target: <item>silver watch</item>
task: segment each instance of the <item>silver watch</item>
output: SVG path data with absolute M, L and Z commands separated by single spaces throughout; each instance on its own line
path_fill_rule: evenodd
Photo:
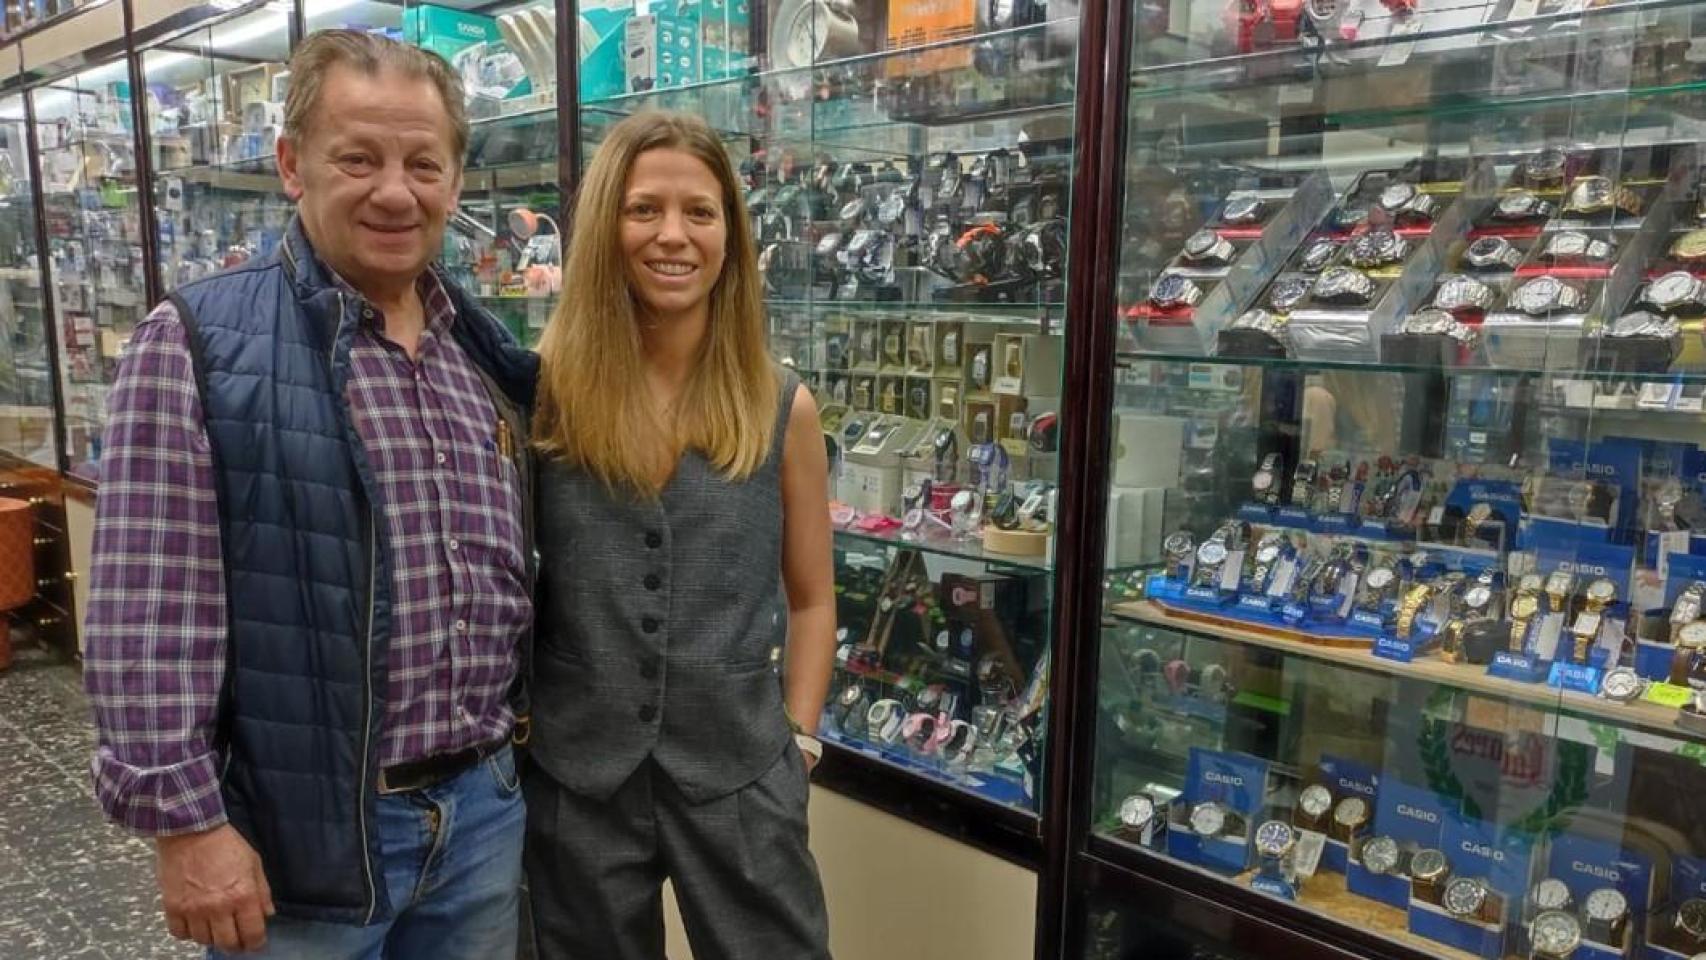
M 1581 291 L 1550 275 L 1543 275 L 1525 283 L 1512 293 L 1510 302 L 1513 307 L 1530 316 L 1544 316 L 1556 312 L 1576 309 L 1583 305 L 1585 298 Z
M 1453 312 L 1465 310 L 1484 310 L 1495 302 L 1495 294 L 1492 288 L 1471 277 L 1460 275 L 1448 275 L 1435 294 L 1434 305 L 1440 309 Z
M 1413 336 L 1446 336 L 1465 344 L 1472 344 L 1478 337 L 1475 329 L 1459 321 L 1456 317 L 1442 309 L 1427 309 L 1407 317 L 1400 326 L 1400 333 Z
M 1592 238 L 1587 234 L 1577 231 L 1565 231 L 1554 236 L 1543 251 L 1543 256 L 1555 263 L 1578 262 L 1604 262 L 1610 259 L 1615 251 L 1615 246 L 1612 242 Z
M 1183 258 L 1193 262 L 1223 265 L 1231 261 L 1234 250 L 1233 244 L 1213 230 L 1205 228 L 1191 235 L 1186 241 L 1183 247 Z
M 1155 306 L 1165 309 L 1173 309 L 1181 307 L 1192 307 L 1201 301 L 1203 294 L 1202 290 L 1188 278 L 1175 274 L 1165 274 L 1151 287 L 1150 300 Z
M 1359 305 L 1369 303 L 1376 290 L 1375 282 L 1360 270 L 1342 266 L 1328 269 L 1315 284 L 1313 295 L 1316 300 L 1329 303 Z
M 1313 285 L 1313 279 L 1306 277 L 1291 276 L 1279 279 L 1270 287 L 1268 301 L 1275 310 L 1286 312 L 1309 296 Z
M 1706 284 L 1685 271 L 1672 271 L 1652 281 L 1643 293 L 1640 301 L 1668 314 L 1681 308 L 1698 309 L 1706 308 Z
M 1429 194 L 1423 193 L 1413 184 L 1406 182 L 1399 182 L 1388 185 L 1379 196 L 1378 203 L 1387 213 L 1395 218 L 1408 217 L 1425 220 L 1433 218 L 1438 206 L 1438 199 Z
M 1503 195 L 1497 203 L 1493 215 L 1497 219 L 1511 221 L 1528 221 L 1545 218 L 1551 215 L 1556 208 L 1552 203 L 1542 200 L 1528 190 L 1519 190 Z
M 1375 228 L 1357 237 L 1350 242 L 1347 252 L 1347 260 L 1352 265 L 1366 270 L 1400 262 L 1409 248 L 1407 242 L 1389 228 Z
M 1522 262 L 1523 252 L 1503 236 L 1490 235 L 1479 238 L 1470 244 L 1463 257 L 1467 264 L 1478 269 L 1513 269 Z
M 1266 202 L 1257 194 L 1245 192 L 1236 192 L 1228 196 L 1221 218 L 1223 222 L 1233 225 L 1248 225 L 1260 222 L 1266 210 Z

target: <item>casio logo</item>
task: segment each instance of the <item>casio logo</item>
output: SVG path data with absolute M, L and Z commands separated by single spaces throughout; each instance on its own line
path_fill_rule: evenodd
M 1572 861 L 1571 869 L 1578 873 L 1587 874 L 1608 882 L 1615 883 L 1620 882 L 1621 877 L 1618 871 L 1614 869 L 1580 861 Z
M 1337 781 L 1342 790 L 1347 790 L 1368 796 L 1374 796 L 1376 792 L 1374 786 L 1342 778 Z
M 1464 851 L 1496 862 L 1503 862 L 1506 858 L 1503 851 L 1465 840 L 1460 845 Z
M 1213 771 L 1209 771 L 1204 774 L 1204 780 L 1207 782 L 1220 784 L 1231 787 L 1243 787 L 1245 780 L 1241 777 L 1224 774 Z
M 1586 472 L 1591 474 L 1606 475 L 1614 475 L 1618 472 L 1614 464 L 1590 463 L 1586 465 Z
M 1434 824 L 1438 824 L 1438 815 L 1433 812 L 1400 803 L 1396 809 L 1400 815 L 1423 822 Z
M 1594 564 L 1562 561 L 1557 565 L 1560 571 L 1599 576 L 1608 576 L 1608 570 L 1603 566 Z

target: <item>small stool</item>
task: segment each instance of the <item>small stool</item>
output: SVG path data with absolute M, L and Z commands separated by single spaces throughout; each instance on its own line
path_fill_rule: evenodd
M 34 515 L 32 506 L 27 501 L 11 498 L 0 498 L 0 612 L 9 612 L 28 604 L 36 595 L 34 552 Z M 13 660 L 9 627 L 0 633 L 0 671 L 8 668 Z

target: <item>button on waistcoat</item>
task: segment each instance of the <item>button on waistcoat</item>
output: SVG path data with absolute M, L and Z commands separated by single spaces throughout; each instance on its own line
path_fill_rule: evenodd
M 746 480 L 731 481 L 690 450 L 657 500 L 648 503 L 608 492 L 600 480 L 560 460 L 544 463 L 539 471 L 541 580 L 533 690 L 536 758 L 563 786 L 589 797 L 607 798 L 651 755 L 690 800 L 703 801 L 731 793 L 763 774 L 790 742 L 775 654 L 786 640 L 787 608 L 781 575 L 783 521 L 779 463 L 797 378 L 785 374 L 773 442 L 766 462 Z

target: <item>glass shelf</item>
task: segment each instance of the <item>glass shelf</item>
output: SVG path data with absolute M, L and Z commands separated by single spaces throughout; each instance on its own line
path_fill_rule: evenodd
M 1706 384 L 1706 368 L 1658 372 L 1649 372 L 1566 368 L 1415 364 L 1345 360 L 1257 357 L 1235 357 L 1127 349 L 1119 352 L 1120 361 L 1127 363 L 1176 363 L 1217 367 L 1242 367 L 1299 373 L 1334 370 L 1366 374 L 1379 373 L 1434 376 L 1448 378 L 1488 378 L 1508 380 L 1538 379 L 1556 382 L 1571 381 L 1599 384 L 1622 384 L 1639 387 L 1651 384 L 1687 387 Z
M 1003 554 L 988 550 L 977 540 L 958 541 L 933 539 L 907 539 L 899 533 L 876 533 L 837 527 L 834 532 L 837 539 L 872 545 L 914 550 L 930 554 L 985 564 L 993 568 L 1008 568 L 1030 572 L 1047 572 L 1053 569 L 1052 559 L 1044 557 L 1026 557 Z

